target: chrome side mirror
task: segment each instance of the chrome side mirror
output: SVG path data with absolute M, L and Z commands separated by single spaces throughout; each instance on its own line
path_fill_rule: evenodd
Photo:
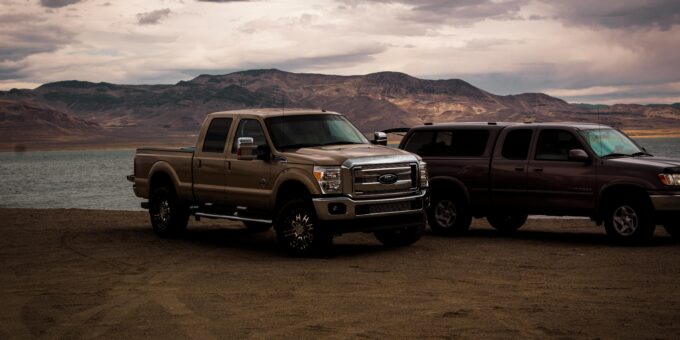
M 382 145 L 386 146 L 387 144 L 387 135 L 385 132 L 377 131 L 379 132 L 374 132 L 374 135 L 373 144 Z
M 236 151 L 238 160 L 252 160 L 256 158 L 255 152 L 256 146 L 252 137 L 239 137 L 237 140 L 237 147 Z

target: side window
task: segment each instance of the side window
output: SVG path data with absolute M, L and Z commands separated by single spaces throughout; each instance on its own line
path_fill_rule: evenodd
M 504 158 L 512 160 L 526 160 L 528 155 L 530 145 L 533 131 L 530 129 L 518 129 L 509 132 L 505 138 L 501 153 Z
M 253 137 L 254 143 L 258 148 L 262 146 L 266 145 L 266 139 L 262 128 L 258 120 L 252 119 L 242 119 L 239 123 L 235 134 L 232 146 L 231 153 L 236 153 L 237 143 L 238 138 L 243 137 Z
M 451 134 L 451 141 L 449 145 L 449 149 L 446 155 L 456 157 L 479 157 L 484 154 L 490 134 L 488 130 L 457 130 L 452 132 L 439 132 L 446 134 Z
M 571 132 L 563 130 L 551 129 L 541 131 L 538 138 L 535 157 L 536 160 L 544 160 L 569 161 L 568 152 L 573 149 L 583 149 L 583 147 Z
M 432 144 L 434 136 L 434 132 L 430 131 L 415 131 L 409 138 L 406 142 L 404 146 L 404 150 L 423 156 L 429 156 L 428 151 L 428 146 Z
M 224 150 L 230 126 L 232 122 L 232 118 L 214 118 L 211 122 L 206 133 L 202 149 L 203 152 L 222 153 Z

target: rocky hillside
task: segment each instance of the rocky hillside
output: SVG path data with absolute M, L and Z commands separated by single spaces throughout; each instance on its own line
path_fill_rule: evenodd
M 537 93 L 500 96 L 487 92 L 459 79 L 439 80 L 425 80 L 394 72 L 382 72 L 359 76 L 345 76 L 293 73 L 273 69 L 244 71 L 223 75 L 204 75 L 172 85 L 122 85 L 76 81 L 64 81 L 46 84 L 33 90 L 12 90 L 0 93 L 0 106 L 5 113 L 0 120 L 4 129 L 20 129 L 29 133 L 45 131 L 41 124 L 18 125 L 17 115 L 35 115 L 34 107 L 62 118 L 52 126 L 62 133 L 99 133 L 101 128 L 112 136 L 123 136 L 129 139 L 142 134 L 146 136 L 163 136 L 169 134 L 188 135 L 195 132 L 207 113 L 216 111 L 254 107 L 289 107 L 322 108 L 344 113 L 363 131 L 368 132 L 387 128 L 409 126 L 429 122 L 486 120 L 493 121 L 544 121 L 565 120 L 603 122 L 626 128 L 654 128 L 672 125 L 680 126 L 680 110 L 677 106 L 665 105 L 646 106 L 638 105 L 591 106 L 570 104 L 560 99 Z M 6 141 L 8 135 L 3 133 L 2 139 Z

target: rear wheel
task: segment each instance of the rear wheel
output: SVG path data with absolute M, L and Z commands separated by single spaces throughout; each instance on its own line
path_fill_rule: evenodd
M 169 187 L 162 186 L 154 189 L 149 201 L 149 213 L 152 226 L 155 233 L 162 237 L 176 237 L 181 235 L 186 229 L 188 223 L 189 213 L 186 205 L 182 204 L 173 189 Z
M 642 243 L 649 240 L 653 235 L 655 229 L 655 225 L 652 220 L 651 212 L 649 206 L 639 199 L 620 199 L 609 205 L 605 215 L 605 229 L 608 235 L 617 242 L 626 243 Z
M 325 230 L 316 216 L 314 209 L 308 200 L 298 199 L 294 199 L 284 204 L 278 211 L 274 226 L 280 243 L 291 255 L 299 256 L 302 255 L 309 255 L 321 252 L 332 244 L 333 234 L 327 230 Z
M 496 214 L 491 214 L 486 217 L 490 225 L 499 231 L 504 232 L 510 232 L 514 231 L 518 229 L 524 225 L 528 217 L 528 215 L 524 213 L 494 213 Z
M 431 206 L 428 210 L 428 222 L 433 232 L 439 234 L 444 234 L 448 235 L 462 233 L 468 230 L 470 226 L 472 218 L 467 205 L 466 199 L 455 196 L 448 196 L 433 194 L 432 202 Z

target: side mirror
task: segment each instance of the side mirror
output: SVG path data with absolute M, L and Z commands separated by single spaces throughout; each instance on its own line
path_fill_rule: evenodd
M 387 146 L 387 134 L 384 132 L 374 132 L 374 138 L 372 142 L 374 144 Z
M 568 155 L 569 161 L 582 162 L 586 162 L 590 159 L 589 158 L 588 154 L 582 149 L 573 149 L 568 152 Z
M 237 152 L 236 150 L 238 160 L 252 160 L 256 158 L 255 151 L 256 147 L 254 141 L 252 137 L 241 137 L 237 139 Z

